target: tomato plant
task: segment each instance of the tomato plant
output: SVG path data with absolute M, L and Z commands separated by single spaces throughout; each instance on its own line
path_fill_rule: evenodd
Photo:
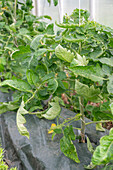
M 0 20 L 1 38 L 2 45 L 0 46 L 1 54 L 0 61 L 1 83 L 0 81 L 1 90 L 5 91 L 9 89 L 13 91 L 13 101 L 6 103 L 1 103 L 0 108 L 0 114 L 9 110 L 17 110 L 17 126 L 20 134 L 29 138 L 29 133 L 24 125 L 26 122 L 24 115 L 27 114 L 34 114 L 38 117 L 50 120 L 60 117 L 61 106 L 68 107 L 73 106 L 74 110 L 77 114 L 72 118 L 66 120 L 61 124 L 59 124 L 57 119 L 57 125 L 51 128 L 53 133 L 52 138 L 58 133 L 63 133 L 63 136 L 60 141 L 61 151 L 71 159 L 78 163 L 80 162 L 76 148 L 72 141 L 75 140 L 76 137 L 73 131 L 73 127 L 71 122 L 81 120 L 81 128 L 75 128 L 81 131 L 80 142 L 85 142 L 85 126 L 86 126 L 92 123 L 96 123 L 96 129 L 103 131 L 104 129 L 101 123 L 110 121 L 113 122 L 113 87 L 112 83 L 113 79 L 113 68 L 112 70 L 113 62 L 113 30 L 98 23 L 89 20 L 89 13 L 85 10 L 80 10 L 80 19 L 79 17 L 79 9 L 74 10 L 70 16 L 65 15 L 62 24 L 55 23 L 60 28 L 56 34 L 54 31 L 54 24 L 48 24 L 39 20 L 44 17 L 37 18 L 31 14 L 28 9 L 32 9 L 32 5 L 27 2 L 25 8 L 23 3 L 21 3 L 21 9 L 17 8 L 16 16 L 13 10 L 14 3 L 10 3 L 6 1 L 7 8 L 1 8 L 1 16 Z M 89 150 L 93 153 L 91 165 L 92 168 L 98 165 L 109 163 L 112 159 L 112 152 L 108 149 L 112 147 L 112 139 L 113 131 L 111 128 L 109 136 L 104 136 L 100 141 L 100 145 L 94 151 L 88 138 L 87 141 Z M 70 104 L 65 105 L 61 97 L 64 93 Z M 85 123 L 85 116 L 91 119 L 90 123 Z M 51 19 L 49 16 L 43 16 L 46 18 Z M 6 34 L 9 37 L 7 41 Z M 7 15 L 11 15 L 10 19 Z

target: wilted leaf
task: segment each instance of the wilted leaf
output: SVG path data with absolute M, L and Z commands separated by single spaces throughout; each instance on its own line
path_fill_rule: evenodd
M 28 139 L 29 137 L 29 133 L 24 125 L 26 122 L 26 121 L 23 115 L 27 114 L 28 112 L 28 111 L 24 109 L 24 103 L 22 100 L 20 107 L 17 112 L 17 116 L 16 119 L 18 130 L 20 134 L 27 137 Z
M 52 106 L 46 113 L 47 114 L 43 114 L 42 117 L 47 118 L 45 119 L 51 120 L 55 119 L 60 113 L 61 109 L 59 104 L 54 102 L 50 102 L 52 103 L 48 103 Z

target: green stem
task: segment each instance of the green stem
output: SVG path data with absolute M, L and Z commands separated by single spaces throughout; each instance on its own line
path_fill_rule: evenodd
M 109 122 L 113 122 L 113 120 L 103 120 L 99 121 L 94 121 L 86 123 L 85 124 L 86 126 L 91 124 L 104 123 Z
M 80 112 L 82 116 L 81 115 L 81 119 L 82 117 L 81 122 L 82 120 L 81 125 L 81 142 L 84 143 L 85 143 L 85 122 L 84 109 L 83 104 L 84 100 L 83 97 L 80 96 L 79 99 L 80 108 Z
M 26 104 L 31 101 L 34 97 L 38 90 L 36 90 L 33 94 L 25 103 Z
M 35 96 L 35 95 L 41 87 L 43 85 L 41 84 L 35 91 L 33 94 L 25 103 L 26 104 L 32 100 Z

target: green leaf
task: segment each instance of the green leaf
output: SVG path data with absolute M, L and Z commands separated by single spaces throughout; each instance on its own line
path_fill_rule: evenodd
M 38 65 L 40 64 L 38 64 L 35 70 L 37 74 L 38 74 L 40 79 L 43 79 L 41 78 L 45 76 L 46 77 L 45 75 L 47 75 L 47 67 L 43 64 Z
M 92 159 L 92 163 L 95 165 L 107 164 L 108 163 L 112 160 L 113 160 L 113 127 L 110 131 L 109 135 L 107 136 L 102 137 L 100 140 L 100 145 L 96 147 L 96 151 L 95 149 Z
M 19 79 L 16 79 L 12 80 L 6 80 L 0 83 L 0 86 L 9 86 L 20 91 L 31 92 L 32 94 L 32 90 L 30 85 L 25 81 Z
M 14 60 L 19 60 L 19 61 L 25 57 L 30 56 L 31 53 L 30 46 L 19 46 L 18 49 L 18 51 L 16 51 L 12 54 L 12 58 L 16 59 Z
M 78 163 L 80 163 L 80 159 L 79 161 L 77 153 L 76 148 L 70 138 L 68 137 L 63 136 L 60 140 L 60 148 L 61 150 L 64 154 L 66 156 L 74 161 Z
M 5 22 L 0 22 L 0 29 L 4 27 L 5 26 Z
M 22 100 L 20 107 L 17 112 L 17 115 L 16 120 L 18 129 L 20 134 L 27 137 L 28 139 L 29 137 L 29 133 L 24 125 L 26 122 L 26 121 L 23 115 L 28 114 L 28 111 L 24 109 L 24 105 L 25 106 L 23 101 Z
M 95 82 L 104 80 L 103 75 L 104 77 L 103 72 L 100 66 L 98 65 L 95 66 L 97 67 L 91 66 L 81 66 L 73 67 L 69 67 L 69 71 L 70 70 L 77 75 L 79 75 L 87 78 L 93 80 L 91 81 L 95 81 Z
M 93 153 L 94 151 L 93 147 L 88 137 L 87 138 L 87 147 L 90 152 Z
M 100 93 L 100 89 L 98 88 L 99 89 L 95 89 L 93 85 L 89 87 L 85 84 L 80 83 L 77 79 L 75 85 L 75 89 L 78 95 L 85 97 L 86 99 L 90 101 L 98 103 L 96 102 L 100 102 L 100 98 L 98 97 Z
M 55 23 L 58 27 L 65 28 L 72 28 L 76 29 L 74 28 L 79 27 L 79 24 L 67 24 L 69 23 L 63 24 L 58 24 L 56 21 Z M 82 26 L 81 24 L 80 28 Z
M 59 44 L 55 49 L 55 55 L 62 60 L 66 61 L 67 62 L 71 63 L 74 57 L 74 54 L 69 51 L 68 52 L 66 48 L 64 48 Z
M 90 53 L 90 58 L 94 59 L 98 58 L 104 53 L 103 49 L 99 47 L 100 48 L 96 48 L 93 52 Z
M 112 115 L 113 115 L 113 101 L 110 105 L 110 107 Z
M 69 136 L 71 140 L 75 140 L 75 136 L 72 125 L 69 126 L 68 126 L 64 129 L 64 133 L 65 137 L 67 137 L 68 138 Z
M 34 50 L 36 50 L 37 49 L 40 44 L 41 46 L 41 40 L 43 37 L 43 35 L 37 35 L 32 41 L 30 47 Z
M 110 66 L 113 67 L 113 57 L 109 58 L 105 58 L 105 57 L 98 60 L 102 63 Z
M 51 93 L 53 94 L 57 89 L 58 87 L 58 83 L 56 79 L 50 79 L 49 81 L 48 79 L 48 84 L 47 82 L 48 86 L 47 90 Z
M 60 71 L 60 73 L 59 71 L 57 76 L 59 80 L 65 80 L 67 77 L 65 72 L 64 71 Z
M 28 69 L 30 70 L 27 70 L 26 74 L 27 80 L 30 85 L 34 85 L 37 86 L 40 81 L 39 82 L 39 78 L 38 74 L 37 74 L 32 70 Z
M 105 75 L 109 76 L 112 69 L 112 68 L 107 65 L 103 64 L 102 67 L 102 69 Z
M 48 50 L 45 48 L 42 48 L 38 49 L 35 53 L 35 54 L 37 57 L 45 54 Z
M 58 103 L 63 106 L 65 106 L 64 101 L 60 98 L 57 96 L 56 96 L 52 99 L 57 103 Z
M 42 79 L 43 82 L 47 81 L 54 78 L 55 77 L 55 73 L 51 72 L 53 73 L 46 74 Z
M 46 29 L 45 32 L 50 35 L 54 35 L 54 24 L 52 23 L 53 24 L 49 24 Z
M 107 87 L 108 93 L 113 94 L 113 74 L 109 76 L 109 81 L 107 81 Z
M 21 28 L 20 30 L 19 28 L 19 33 L 24 35 L 25 34 L 29 34 L 31 32 L 27 31 L 29 30 L 25 28 Z
M 71 35 L 67 35 L 69 36 L 63 37 L 63 38 L 65 41 L 73 43 L 80 42 L 84 41 L 84 39 L 75 38 Z
M 54 102 L 50 102 L 52 103 L 48 103 L 52 106 L 46 113 L 47 114 L 43 114 L 42 117 L 47 118 L 45 119 L 51 120 L 55 119 L 60 113 L 61 109 L 59 104 Z
M 54 132 L 57 134 L 61 134 L 62 133 L 62 129 L 58 128 L 57 128 L 53 130 L 55 131 Z

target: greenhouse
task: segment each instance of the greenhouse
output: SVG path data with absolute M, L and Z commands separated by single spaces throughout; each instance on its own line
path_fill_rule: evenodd
M 101 170 L 113 170 L 113 67 L 113 1 L 111 0 L 0 0 L 0 170 L 83 170 L 88 169 Z

